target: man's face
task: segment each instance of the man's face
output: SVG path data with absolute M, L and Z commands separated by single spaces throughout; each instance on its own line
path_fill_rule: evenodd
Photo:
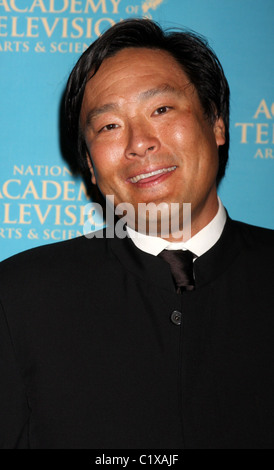
M 214 217 L 218 207 L 215 182 L 218 169 L 218 146 L 225 143 L 225 131 L 222 119 L 217 119 L 213 125 L 205 116 L 197 92 L 180 66 L 172 56 L 165 51 L 141 48 L 126 48 L 104 61 L 96 74 L 87 82 L 80 117 L 81 125 L 88 150 L 92 182 L 98 186 L 103 195 L 114 195 L 115 206 L 121 202 L 131 203 L 137 212 L 138 203 L 180 203 L 192 203 L 192 235 L 198 231 Z

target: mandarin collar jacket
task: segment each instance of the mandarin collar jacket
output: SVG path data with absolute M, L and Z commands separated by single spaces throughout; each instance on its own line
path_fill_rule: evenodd
M 61 449 L 167 449 L 273 448 L 274 440 L 273 370 L 274 328 L 273 272 L 274 258 L 274 231 L 249 226 L 228 218 L 221 238 L 209 251 L 194 262 L 196 287 L 194 291 L 176 294 L 168 265 L 161 259 L 140 251 L 130 239 L 106 238 L 104 231 L 92 240 L 85 237 L 29 250 L 2 262 L 0 266 L 0 375 L 0 411 L 1 417 L 0 448 Z

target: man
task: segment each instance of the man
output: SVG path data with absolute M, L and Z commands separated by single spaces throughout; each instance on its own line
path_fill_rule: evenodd
M 274 232 L 230 220 L 217 195 L 217 186 L 225 171 L 229 139 L 229 89 L 219 61 L 201 38 L 189 33 L 165 33 L 150 20 L 127 20 L 112 27 L 83 54 L 73 70 L 67 85 L 65 107 L 70 145 L 83 168 L 89 168 L 92 182 L 106 198 L 113 197 L 115 207 L 124 202 L 134 209 L 134 217 L 128 217 L 127 238 L 108 237 L 106 230 L 92 238 L 85 237 L 28 251 L 3 262 L 1 266 L 1 432 L 1 448 L 195 449 L 202 448 L 272 448 L 274 443 L 273 370 L 273 298 L 271 273 L 274 260 Z M 147 233 L 146 212 L 139 213 L 140 203 L 164 206 L 163 217 L 170 228 L 172 203 L 179 205 L 179 229 L 160 238 L 160 220 L 156 214 L 156 233 L 152 237 Z M 191 238 L 183 236 L 183 203 L 191 203 Z M 184 264 L 178 268 L 180 255 Z

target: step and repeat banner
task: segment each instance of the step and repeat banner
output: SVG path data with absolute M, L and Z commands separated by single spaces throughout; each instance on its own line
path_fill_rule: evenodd
M 107 28 L 127 17 L 148 17 L 158 21 L 164 28 L 176 28 L 181 27 L 193 30 L 206 37 L 222 63 L 231 88 L 231 140 L 230 159 L 226 177 L 222 183 L 219 192 L 224 204 L 232 218 L 274 229 L 274 113 L 273 68 L 274 47 L 273 34 L 274 0 L 154 0 L 0 0 L 0 59 L 1 63 L 0 86 L 1 93 L 0 130 L 1 157 L 0 164 L 0 260 L 32 247 L 81 236 L 86 219 L 85 206 L 90 202 L 83 182 L 72 174 L 61 153 L 59 138 L 59 115 L 60 101 L 69 73 L 82 52 Z M 91 210 L 91 228 L 97 230 L 103 221 Z

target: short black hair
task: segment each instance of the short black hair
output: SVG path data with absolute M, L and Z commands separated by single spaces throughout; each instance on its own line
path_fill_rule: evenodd
M 213 124 L 217 118 L 221 117 L 225 123 L 226 140 L 225 144 L 219 147 L 219 168 L 216 181 L 217 186 L 225 173 L 228 158 L 229 142 L 229 87 L 222 67 L 216 55 L 209 46 L 205 38 L 191 31 L 165 31 L 154 21 L 147 19 L 126 19 L 112 26 L 90 46 L 81 56 L 70 74 L 65 93 L 64 106 L 66 129 L 69 140 L 69 146 L 82 171 L 87 171 L 87 150 L 80 126 L 80 113 L 86 84 L 89 78 L 95 75 L 104 60 L 125 48 L 143 48 L 163 50 L 173 56 L 186 74 L 196 89 L 205 114 Z

